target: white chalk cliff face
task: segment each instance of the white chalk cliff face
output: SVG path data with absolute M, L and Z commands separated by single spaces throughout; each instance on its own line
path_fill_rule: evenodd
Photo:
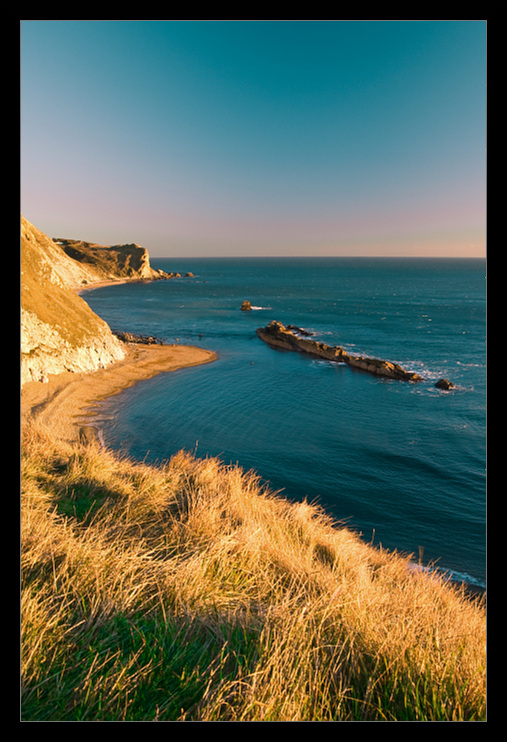
M 90 372 L 109 365 L 125 357 L 125 347 L 112 333 L 108 325 L 92 311 L 88 305 L 77 293 L 77 288 L 103 280 L 91 265 L 81 263 L 68 256 L 61 247 L 22 217 L 21 222 L 21 385 L 31 381 L 44 381 L 48 375 L 66 372 Z

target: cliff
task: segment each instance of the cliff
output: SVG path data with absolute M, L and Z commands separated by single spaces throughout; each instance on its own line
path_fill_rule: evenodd
M 405 381 L 418 381 L 422 380 L 418 374 L 405 370 L 398 364 L 385 360 L 360 356 L 353 356 L 349 354 L 340 346 L 331 346 L 300 336 L 302 332 L 298 332 L 298 328 L 286 327 L 281 322 L 273 321 L 263 328 L 258 328 L 256 332 L 260 338 L 272 347 L 284 350 L 296 351 L 308 354 L 326 360 L 343 363 L 375 375 Z
M 163 271 L 153 269 L 150 265 L 148 250 L 134 243 L 121 245 L 105 246 L 73 239 L 54 238 L 53 241 L 67 256 L 80 265 L 86 275 L 84 275 L 81 283 L 85 284 L 108 281 L 133 281 L 166 279 L 174 276 Z
M 74 260 L 57 244 L 22 217 L 21 222 L 21 278 L 20 287 L 21 321 L 21 386 L 29 381 L 43 381 L 48 375 L 68 372 L 95 371 L 125 357 L 124 345 L 112 333 L 108 325 L 92 311 L 88 305 L 76 292 L 76 288 L 103 280 L 103 274 L 92 264 Z

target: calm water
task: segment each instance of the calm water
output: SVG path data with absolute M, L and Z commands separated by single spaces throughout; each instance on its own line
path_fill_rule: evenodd
M 486 265 L 484 260 L 343 259 L 222 259 L 152 260 L 153 267 L 195 274 L 193 278 L 101 288 L 83 294 L 88 304 L 115 329 L 155 335 L 165 341 L 199 345 L 219 354 L 215 363 L 162 375 L 139 384 L 105 403 L 100 414 L 106 443 L 150 462 L 165 459 L 182 448 L 252 468 L 288 498 L 316 500 L 338 519 L 362 533 L 365 540 L 417 555 L 421 546 L 425 559 L 473 583 L 486 584 Z M 344 366 L 271 349 L 258 338 L 254 330 L 274 319 L 312 329 L 319 340 L 344 346 L 347 351 L 394 360 L 424 376 L 425 381 L 418 384 L 382 380 Z M 450 392 L 437 391 L 433 383 L 444 375 L 457 386 Z M 239 309 L 245 298 L 256 308 L 248 313 Z

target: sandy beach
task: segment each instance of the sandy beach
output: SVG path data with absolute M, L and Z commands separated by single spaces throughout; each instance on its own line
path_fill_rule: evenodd
M 21 390 L 21 423 L 31 418 L 39 421 L 59 437 L 70 441 L 95 439 L 99 432 L 93 421 L 94 407 L 103 400 L 120 392 L 138 382 L 164 372 L 170 372 L 178 369 L 207 363 L 216 359 L 216 354 L 211 351 L 191 346 L 179 345 L 153 345 L 134 344 L 126 346 L 127 353 L 124 359 L 104 369 L 91 373 L 64 373 L 49 377 L 49 382 L 27 382 Z

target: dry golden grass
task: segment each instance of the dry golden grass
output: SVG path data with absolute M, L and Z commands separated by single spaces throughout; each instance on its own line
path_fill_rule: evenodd
M 365 544 L 356 534 L 334 522 L 320 509 L 307 503 L 292 503 L 262 487 L 256 474 L 181 452 L 159 467 L 140 464 L 93 445 L 81 446 L 57 441 L 33 424 L 23 430 L 22 575 L 22 718 L 26 720 L 218 720 L 247 721 L 390 720 L 483 720 L 485 716 L 485 608 L 430 574 L 409 569 L 409 559 Z

